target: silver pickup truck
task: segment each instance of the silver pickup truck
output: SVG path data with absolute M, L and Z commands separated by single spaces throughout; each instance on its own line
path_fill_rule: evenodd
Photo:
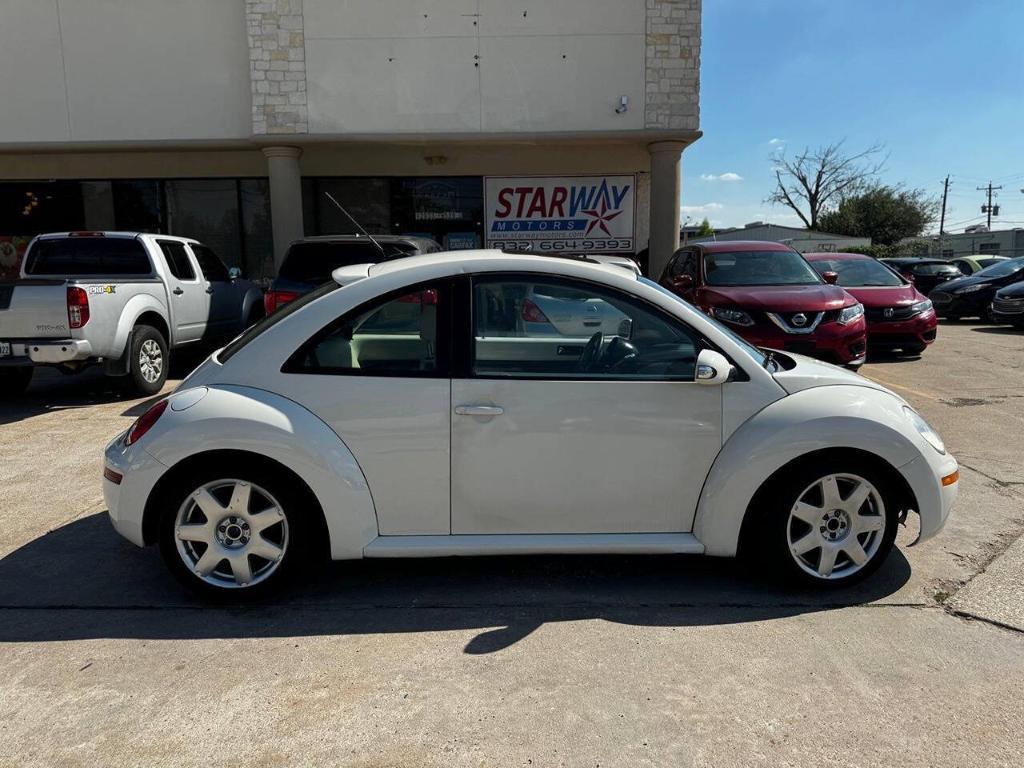
M 72 374 L 95 362 L 103 365 L 107 375 L 122 377 L 126 386 L 143 395 L 160 391 L 167 377 L 171 350 L 190 344 L 221 342 L 234 336 L 264 314 L 261 290 L 252 283 L 238 278 L 237 270 L 228 270 L 212 250 L 192 239 L 161 235 L 118 232 L 72 232 L 40 235 L 31 242 L 25 254 L 20 280 L 0 281 L 0 395 L 17 395 L 28 386 L 35 366 L 50 364 Z

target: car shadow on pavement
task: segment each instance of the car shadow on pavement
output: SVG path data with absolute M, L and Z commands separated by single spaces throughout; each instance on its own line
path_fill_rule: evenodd
M 1013 326 L 1001 326 L 994 325 L 990 326 L 981 326 L 970 329 L 974 332 L 986 334 L 1003 335 L 1022 335 L 1024 329 Z
M 838 592 L 795 591 L 745 571 L 734 560 L 683 556 L 545 556 L 349 561 L 327 565 L 315 580 L 294 586 L 287 596 L 256 606 L 209 606 L 195 599 L 167 573 L 155 548 L 138 549 L 115 534 L 102 512 L 71 522 L 11 552 L 0 560 L 0 642 L 39 642 L 108 638 L 169 639 L 248 638 L 480 630 L 464 648 L 465 653 L 484 654 L 507 648 L 548 622 L 601 619 L 630 625 L 678 627 L 755 622 L 864 604 L 895 594 L 910 578 L 910 563 L 895 549 L 880 571 L 861 584 Z

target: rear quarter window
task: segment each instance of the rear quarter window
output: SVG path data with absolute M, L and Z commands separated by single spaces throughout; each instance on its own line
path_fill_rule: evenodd
M 111 276 L 132 275 L 150 275 L 153 269 L 144 245 L 136 239 L 122 238 L 86 237 L 37 240 L 28 253 L 25 268 L 26 274 L 36 275 Z

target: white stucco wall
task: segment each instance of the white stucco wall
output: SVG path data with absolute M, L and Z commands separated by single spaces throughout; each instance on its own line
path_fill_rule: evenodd
M 26 142 L 138 141 L 242 138 L 251 135 L 249 71 L 244 0 L 0 0 L 0 144 Z

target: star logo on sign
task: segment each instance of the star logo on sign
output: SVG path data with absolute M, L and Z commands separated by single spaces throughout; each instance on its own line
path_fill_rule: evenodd
M 617 210 L 609 213 L 607 209 L 607 205 L 606 201 L 602 200 L 600 211 L 593 209 L 581 211 L 584 215 L 592 217 L 586 230 L 584 235 L 589 235 L 594 228 L 599 226 L 607 236 L 612 235 L 606 224 L 622 213 L 622 210 Z

